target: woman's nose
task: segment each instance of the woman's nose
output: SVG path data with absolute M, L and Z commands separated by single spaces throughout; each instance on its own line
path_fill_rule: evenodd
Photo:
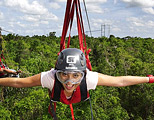
M 69 81 L 70 80 L 74 78 L 73 77 L 70 73 L 68 76 Z

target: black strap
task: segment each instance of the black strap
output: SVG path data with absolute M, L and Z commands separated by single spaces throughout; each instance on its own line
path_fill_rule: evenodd
M 61 83 L 57 80 L 57 77 L 55 77 L 56 79 L 55 80 L 54 91 L 53 100 L 56 101 L 60 101 L 60 96 L 62 87 L 63 87 Z
M 9 77 L 7 73 L 6 75 L 1 75 L 0 78 L 4 78 Z
M 52 111 L 53 118 L 54 120 L 58 120 L 56 114 L 55 109 L 54 111 L 54 107 L 51 100 L 50 99 L 50 104 Z
M 89 98 L 90 105 L 91 113 L 91 119 L 93 120 L 93 114 L 91 101 L 90 96 Z
M 84 76 L 84 78 L 81 82 L 80 87 L 81 97 L 81 101 L 83 101 L 87 99 L 87 93 L 88 95 L 87 90 L 86 78 Z

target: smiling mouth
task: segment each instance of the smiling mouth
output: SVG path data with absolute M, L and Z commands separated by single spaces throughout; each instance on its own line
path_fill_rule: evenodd
M 66 89 L 71 90 L 72 89 L 74 85 L 72 84 L 65 84 Z

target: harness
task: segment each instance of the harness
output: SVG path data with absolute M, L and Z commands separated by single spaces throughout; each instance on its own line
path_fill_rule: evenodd
M 80 85 L 80 86 L 77 87 L 72 96 L 70 99 L 67 99 L 64 93 L 64 89 L 62 85 L 57 79 L 55 76 L 56 79 L 54 85 L 54 89 L 53 87 L 52 93 L 49 89 L 50 103 L 48 110 L 51 116 L 55 118 L 56 117 L 55 113 L 56 109 L 56 102 L 61 102 L 70 106 L 71 111 L 72 115 L 72 119 L 74 120 L 74 116 L 72 103 L 77 103 L 83 101 L 85 101 L 89 99 L 89 93 L 87 91 L 87 86 L 85 78 L 82 81 Z M 54 104 L 54 108 L 53 110 L 53 106 L 52 101 Z M 52 108 L 52 112 L 51 110 Z
M 72 120 L 74 120 L 73 106 L 72 105 L 73 103 L 77 103 L 82 101 L 86 101 L 86 100 L 90 99 L 89 92 L 87 90 L 86 78 L 84 76 L 84 78 L 81 82 L 79 86 L 77 87 L 72 96 L 70 99 L 67 99 L 64 93 L 64 89 L 62 85 L 58 80 L 56 76 L 55 75 L 56 80 L 55 78 L 54 86 L 52 90 L 52 93 L 49 89 L 50 103 L 48 109 L 48 111 L 52 117 L 56 120 L 57 120 L 56 113 L 55 115 L 56 107 L 56 102 L 61 102 L 70 106 L 72 116 Z M 54 107 L 53 105 L 54 103 Z
M 85 55 L 86 59 L 87 68 L 90 70 L 92 70 L 91 64 L 89 58 L 89 54 L 91 50 L 92 49 L 87 49 L 86 40 L 84 29 L 82 16 L 81 12 L 80 1 L 78 0 L 67 0 L 67 3 L 66 8 L 64 21 L 62 33 L 60 45 L 60 51 L 58 54 L 64 49 L 65 49 L 65 45 L 66 37 L 68 30 L 69 27 L 69 35 L 67 44 L 67 48 L 69 48 L 70 44 L 71 36 L 71 30 L 74 17 L 74 13 L 76 10 L 76 16 L 77 24 L 78 34 L 80 49 Z M 50 99 L 50 104 L 48 108 L 48 110 L 51 115 L 54 119 L 55 120 L 57 120 L 56 113 L 55 114 L 56 108 L 56 102 L 58 101 L 63 103 L 66 104 L 70 105 L 71 112 L 72 116 L 72 120 L 76 119 L 74 117 L 74 116 L 72 103 L 76 103 L 78 102 L 87 100 L 89 97 L 89 101 L 90 99 L 89 93 L 87 91 L 86 78 L 82 81 L 80 86 L 78 86 L 76 90 L 73 94 L 72 98 L 69 100 L 66 99 L 66 97 L 63 92 L 63 88 L 61 84 L 57 79 L 55 75 L 56 81 L 55 79 L 54 87 L 51 93 L 50 89 L 49 91 L 49 95 L 51 100 Z M 90 102 L 91 112 L 92 120 L 93 120 L 93 116 L 91 104 L 91 100 Z M 52 101 L 54 103 L 54 107 L 52 103 Z M 51 110 L 52 108 L 52 112 Z
M 57 77 L 54 84 L 54 87 L 50 95 L 50 97 L 51 101 L 56 102 L 58 101 L 68 105 L 74 103 L 78 103 L 78 102 L 87 100 L 89 97 L 89 93 L 87 91 L 87 86 L 85 78 L 81 81 L 81 84 L 77 87 L 72 96 L 70 99 L 67 99 L 65 95 L 64 94 L 64 90 L 62 85 L 57 79 Z

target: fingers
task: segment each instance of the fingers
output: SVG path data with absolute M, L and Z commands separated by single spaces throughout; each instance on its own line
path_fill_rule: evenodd
M 18 74 L 22 72 L 23 71 L 19 70 L 16 72 Z

